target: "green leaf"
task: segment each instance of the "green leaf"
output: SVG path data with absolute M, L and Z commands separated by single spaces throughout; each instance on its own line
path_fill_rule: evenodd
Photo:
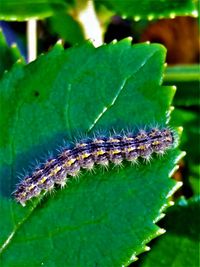
M 22 58 L 18 49 L 16 45 L 15 44 L 10 47 L 7 44 L 2 31 L 0 28 L 0 78 L 1 78 L 5 71 L 10 69 L 15 62 L 19 59 L 23 61 L 23 58 Z
M 72 45 L 76 44 L 77 43 L 82 43 L 84 40 L 84 35 L 83 30 L 78 22 L 79 21 L 74 20 L 72 16 L 69 15 L 64 11 L 60 12 L 56 12 L 52 17 L 51 16 L 48 20 L 52 32 L 58 34 L 58 36 L 64 40 Z
M 199 73 L 199 65 L 179 65 L 181 66 L 169 67 L 167 68 L 165 73 L 164 82 L 167 85 L 176 85 L 178 89 L 173 102 L 175 106 L 181 106 L 181 107 L 185 106 L 187 107 L 197 105 L 199 106 L 200 104 L 199 96 L 200 92 L 199 84 L 200 80 Z
M 156 242 L 152 248 L 152 251 L 145 255 L 138 266 L 141 267 L 155 267 L 153 266 L 166 267 L 170 266 L 177 267 L 195 267 L 199 266 L 199 234 L 200 216 L 198 216 L 200 212 L 200 197 L 195 197 L 188 201 L 184 199 L 180 199 L 176 205 L 176 206 L 170 208 L 165 219 L 162 222 L 167 232 L 164 236 L 160 237 Z
M 185 151 L 186 151 L 186 156 L 184 159 L 185 164 L 185 168 L 187 168 L 188 172 L 187 170 L 188 175 L 185 175 L 184 179 L 189 179 L 190 182 L 192 186 L 193 192 L 197 194 L 199 193 L 199 188 L 200 166 L 199 160 L 200 156 L 200 153 L 198 145 L 200 138 L 200 134 L 199 113 L 197 109 L 195 112 L 195 108 L 193 111 L 189 110 L 185 110 L 180 108 L 176 108 L 172 114 L 171 123 L 171 125 L 177 126 L 178 125 L 182 125 L 184 129 L 181 139 L 181 149 Z
M 55 11 L 61 10 L 67 7 L 66 1 L 64 0 L 19 0 L 21 1 L 15 0 L 0 0 L 0 19 L 3 20 L 21 21 L 26 20 L 32 18 L 40 19 L 51 16 L 54 12 Z
M 182 136 L 181 148 L 187 152 L 188 159 L 189 159 L 191 163 L 198 164 L 199 164 L 200 153 L 197 145 L 200 138 L 200 133 L 199 116 L 198 112 L 193 111 L 189 111 L 182 109 L 176 109 L 172 114 L 172 119 L 171 124 L 174 125 L 181 125 L 185 128 L 184 129 Z
M 111 10 L 125 17 L 130 17 L 136 19 L 134 20 L 146 19 L 146 18 L 150 20 L 158 18 L 175 17 L 175 16 L 192 15 L 197 16 L 198 12 L 193 1 L 191 0 L 181 0 L 183 1 L 177 0 L 172 1 L 164 0 L 160 1 L 154 0 L 143 0 L 141 6 L 141 1 L 139 0 L 128 0 L 124 1 L 108 0 L 100 0 L 96 1 L 98 5 L 101 3 Z
M 108 131 L 114 128 L 118 130 L 129 128 L 133 129 L 150 125 L 164 125 L 168 119 L 169 110 L 174 92 L 174 88 L 161 86 L 164 60 L 166 51 L 161 45 L 142 44 L 131 46 L 131 40 L 123 40 L 118 43 L 106 45 L 96 49 L 89 43 L 64 51 L 59 44 L 49 53 L 40 57 L 34 62 L 24 67 L 18 63 L 13 66 L 12 70 L 5 75 L 0 83 L 0 96 L 2 109 L 0 111 L 1 136 L 0 141 L 0 181 L 1 221 L 0 219 L 1 266 L 76 266 L 120 266 L 129 264 L 140 253 L 146 249 L 145 244 L 163 232 L 154 224 L 162 215 L 162 211 L 168 204 L 167 197 L 171 195 L 177 187 L 177 183 L 168 178 L 181 155 L 177 148 L 172 149 L 161 158 L 154 156 L 149 164 L 142 162 L 136 167 L 124 162 L 124 167 L 119 169 L 111 167 L 106 171 L 96 167 L 94 173 L 82 172 L 82 176 L 78 179 L 71 179 L 67 187 L 62 190 L 57 189 L 53 195 L 47 195 L 41 202 L 37 199 L 29 203 L 25 208 L 16 203 L 10 196 L 17 182 L 16 174 L 44 155 L 46 151 L 55 151 L 63 139 L 71 141 L 85 134 L 91 135 L 99 129 Z
M 192 188 L 193 194 L 199 194 L 199 186 L 200 168 L 199 159 L 200 155 L 198 146 L 200 135 L 199 113 L 198 106 L 200 105 L 199 96 L 200 92 L 199 83 L 200 80 L 199 75 L 199 65 L 179 65 L 181 66 L 168 67 L 165 73 L 164 80 L 166 85 L 175 84 L 177 87 L 177 92 L 173 101 L 173 104 L 177 107 L 172 114 L 171 125 L 182 125 L 184 129 L 181 141 L 181 149 L 186 150 L 186 156 L 184 160 L 185 164 L 185 169 L 187 173 L 184 177 L 186 181 L 186 185 L 189 182 Z

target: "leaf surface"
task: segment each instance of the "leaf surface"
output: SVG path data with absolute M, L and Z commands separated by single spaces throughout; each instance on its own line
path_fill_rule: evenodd
M 135 18 L 137 20 L 144 19 L 148 19 L 150 20 L 158 18 L 173 17 L 182 15 L 193 15 L 197 16 L 198 13 L 194 3 L 192 0 L 181 0 L 183 1 L 176 0 L 172 1 L 164 0 L 160 1 L 154 0 L 143 0 L 141 6 L 141 1 L 139 0 L 128 0 L 124 1 L 108 0 L 100 0 L 102 1 L 97 0 L 97 4 L 101 3 L 111 10 L 125 17 Z
M 0 79 L 5 71 L 10 69 L 15 62 L 19 59 L 23 60 L 17 47 L 15 46 L 17 45 L 12 45 L 10 48 L 7 44 L 2 30 L 0 28 Z
M 162 211 L 168 204 L 167 197 L 173 193 L 177 185 L 169 176 L 181 155 L 177 148 L 169 150 L 162 158 L 154 156 L 149 164 L 140 161 L 138 167 L 124 162 L 123 168 L 110 167 L 108 171 L 96 167 L 93 173 L 83 171 L 79 179 L 71 179 L 64 190 L 57 189 L 52 195 L 48 194 L 39 202 L 37 198 L 25 207 L 21 207 L 10 195 L 18 181 L 17 173 L 22 172 L 23 168 L 27 170 L 29 165 L 51 151 L 56 154 L 56 150 L 64 139 L 69 142 L 86 134 L 91 135 L 99 130 L 108 131 L 113 128 L 117 130 L 130 129 L 158 124 L 163 127 L 168 119 L 170 105 L 175 90 L 171 87 L 161 86 L 165 49 L 160 45 L 142 44 L 131 46 L 131 40 L 123 40 L 118 43 L 103 46 L 96 49 L 89 43 L 69 49 L 64 51 L 60 45 L 55 46 L 52 51 L 24 67 L 18 63 L 13 66 L 12 70 L 5 75 L 0 83 L 0 96 L 2 108 L 0 115 L 1 132 L 0 145 L 0 183 L 1 219 L 0 223 L 1 266 L 38 266 L 42 265 L 51 266 L 116 266 L 127 265 L 135 259 L 136 255 L 145 250 L 145 244 L 163 232 L 154 224 L 162 215 Z
M 54 12 L 55 11 L 61 10 L 67 6 L 65 1 L 63 0 L 19 0 L 21 1 L 15 0 L 0 0 L 0 19 L 3 20 L 23 21 L 31 18 L 40 19 L 51 16 Z

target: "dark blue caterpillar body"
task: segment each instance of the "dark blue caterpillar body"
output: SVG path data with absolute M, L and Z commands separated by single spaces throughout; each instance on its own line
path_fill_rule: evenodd
M 134 162 L 141 157 L 147 159 L 155 152 L 161 154 L 173 146 L 175 140 L 173 131 L 167 128 L 160 129 L 154 128 L 148 131 L 141 130 L 136 134 L 130 134 L 116 135 L 108 137 L 98 137 L 77 143 L 72 149 L 64 149 L 57 156 L 46 161 L 41 167 L 36 169 L 31 175 L 24 178 L 14 193 L 16 200 L 25 206 L 26 201 L 37 196 L 42 192 L 46 192 L 52 189 L 57 184 L 64 186 L 70 176 L 77 176 L 81 168 L 92 169 L 94 164 L 98 164 L 106 166 L 111 162 L 115 164 L 119 164 L 124 160 Z

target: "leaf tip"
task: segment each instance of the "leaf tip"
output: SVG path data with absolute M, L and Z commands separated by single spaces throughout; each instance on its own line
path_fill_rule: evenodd
M 179 126 L 177 130 L 179 135 L 181 135 L 183 131 L 183 127 L 181 126 Z
M 181 151 L 181 152 L 177 157 L 175 163 L 178 163 L 186 154 L 186 152 L 185 151 Z
M 167 231 L 163 228 L 161 228 L 156 232 L 160 235 L 161 235 L 165 233 Z
M 192 11 L 191 15 L 196 18 L 198 17 L 198 12 L 199 11 L 195 10 L 193 11 Z
M 122 17 L 122 19 L 125 19 L 123 20 L 127 19 L 127 15 L 125 14 L 123 14 Z
M 161 212 L 153 221 L 154 225 L 155 224 L 159 221 L 165 217 L 165 213 L 163 213 L 160 211 Z M 162 205 L 164 206 L 160 209 L 162 210 L 166 208 L 166 205 Z
M 147 17 L 148 20 L 151 21 L 154 19 L 154 15 L 153 14 L 149 14 Z
M 23 62 L 22 58 L 19 58 L 16 62 L 17 65 L 22 65 L 23 63 Z
M 128 41 L 132 42 L 133 41 L 133 37 L 129 36 L 128 38 L 127 36 Z
M 173 169 L 171 171 L 170 170 L 169 177 L 172 177 L 175 172 L 179 169 L 179 165 L 175 165 Z
M 129 263 L 132 262 L 139 260 L 137 259 L 139 258 L 135 256 L 135 252 L 134 254 L 132 254 L 130 258 Z M 125 267 L 125 265 L 122 265 L 122 267 Z M 126 264 L 126 266 L 127 266 L 127 265 Z
M 167 196 L 167 198 L 171 197 L 174 193 L 175 192 L 184 184 L 180 181 L 179 181 L 177 182 L 176 182 L 173 188 L 171 189 L 173 190 L 170 190 Z
M 187 151 L 182 151 L 182 157 L 185 157 L 187 153 L 185 152 Z
M 11 48 L 16 48 L 17 46 L 17 44 L 15 42 L 11 44 Z
M 62 39 L 60 39 L 56 42 L 56 46 L 59 46 L 63 48 L 63 43 Z
M 137 15 L 136 16 L 135 15 L 133 19 L 135 19 L 133 20 L 137 22 L 141 20 L 141 16 Z
M 172 11 L 169 15 L 170 19 L 174 19 L 176 16 L 177 15 L 173 12 Z
M 145 246 L 144 250 L 146 251 L 150 251 L 152 249 L 148 246 Z
M 173 201 L 169 201 L 169 206 L 174 206 L 175 202 Z
M 157 236 L 159 236 L 165 233 L 167 231 L 163 228 L 161 228 L 157 230 L 157 233 L 156 231 Z
M 175 93 L 177 89 L 178 88 L 174 85 L 172 86 L 171 87 L 174 92 Z
M 114 44 L 118 43 L 117 42 L 117 39 L 113 39 L 111 43 Z

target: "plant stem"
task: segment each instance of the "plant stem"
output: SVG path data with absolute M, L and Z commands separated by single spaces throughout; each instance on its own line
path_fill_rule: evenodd
M 28 58 L 28 63 L 36 59 L 37 55 L 37 21 L 34 19 L 30 19 L 27 23 L 27 40 Z
M 83 28 L 85 34 L 85 38 L 88 39 L 90 39 L 93 43 L 95 47 L 97 47 L 103 44 L 102 31 L 99 21 L 96 14 L 93 1 L 89 0 L 84 1 L 82 0 L 81 1 L 77 0 L 78 12 L 77 17 Z

